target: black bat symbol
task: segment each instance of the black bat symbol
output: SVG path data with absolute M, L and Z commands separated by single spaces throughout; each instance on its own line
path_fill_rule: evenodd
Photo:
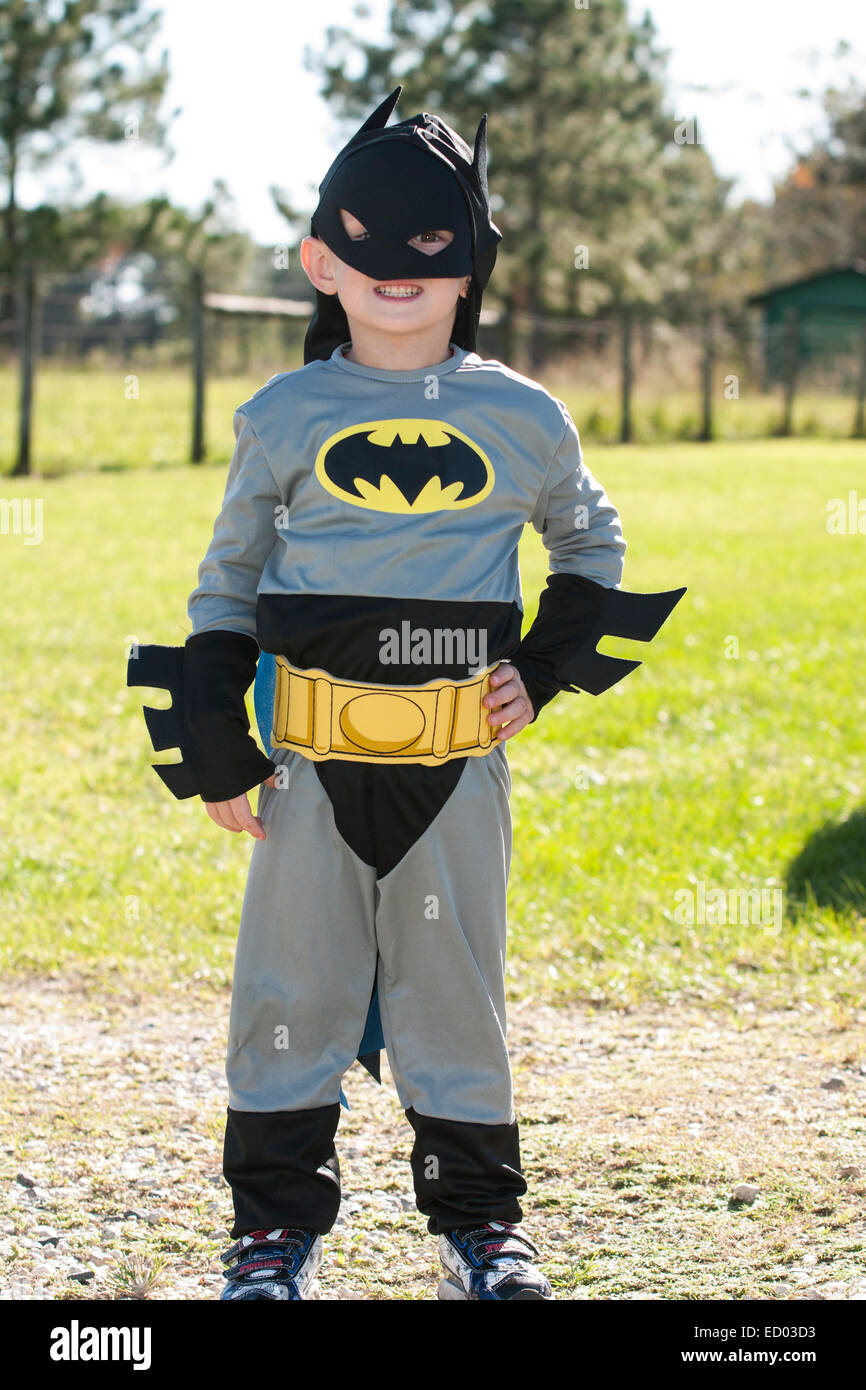
M 405 443 L 397 439 L 388 447 L 369 442 L 370 431 L 346 436 L 331 447 L 324 461 L 324 469 L 331 482 L 343 492 L 361 498 L 354 479 L 361 478 L 379 489 L 383 476 L 387 475 L 398 488 L 411 507 L 432 478 L 438 477 L 443 489 L 456 482 L 463 485 L 455 500 L 463 501 L 482 491 L 487 480 L 487 473 L 483 459 L 461 439 L 453 437 L 447 445 L 428 445 L 422 436 L 416 443 Z

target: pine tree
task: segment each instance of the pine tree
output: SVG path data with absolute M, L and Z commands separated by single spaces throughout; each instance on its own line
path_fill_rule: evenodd
M 471 139 L 480 113 L 490 112 L 490 184 L 494 217 L 504 234 L 495 286 L 531 317 L 530 360 L 537 367 L 544 351 L 540 315 L 594 313 L 626 303 L 648 308 L 690 290 L 696 274 L 707 286 L 724 243 L 721 224 L 729 184 L 719 181 L 699 140 L 676 142 L 678 120 L 689 115 L 667 109 L 664 91 L 666 55 L 656 49 L 656 31 L 648 13 L 638 25 L 629 21 L 624 0 L 576 7 L 574 0 L 506 0 L 394 0 L 389 11 L 389 38 L 383 46 L 362 42 L 346 29 L 329 28 L 322 56 L 307 59 L 323 76 L 323 94 L 346 119 L 357 120 L 399 80 L 404 86 L 400 110 L 435 109 Z M 587 248 L 588 269 L 575 268 L 577 247 Z

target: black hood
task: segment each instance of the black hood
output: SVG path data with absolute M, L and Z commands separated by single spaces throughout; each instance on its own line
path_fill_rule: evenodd
M 462 137 L 437 116 L 424 112 L 386 128 L 402 89 L 399 85 L 362 125 L 333 162 L 319 187 L 319 202 L 311 221 L 311 235 L 321 238 L 339 258 L 374 279 L 472 277 L 467 297 L 459 299 L 451 341 L 470 352 L 475 350 L 483 291 L 492 272 L 501 234 L 491 219 L 487 183 L 486 116 L 481 117 L 472 151 Z M 348 320 L 337 296 L 316 292 L 316 310 L 305 337 L 304 360 L 328 359 L 337 346 L 350 339 Z M 447 228 L 454 233 L 452 241 L 432 257 L 408 245 L 409 238 L 424 231 Z M 370 234 L 365 241 L 353 241 L 345 234 L 338 208 L 344 207 L 359 219 Z

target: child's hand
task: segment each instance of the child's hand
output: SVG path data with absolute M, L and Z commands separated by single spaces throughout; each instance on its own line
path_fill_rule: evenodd
M 499 741 L 507 740 L 527 726 L 534 718 L 534 710 L 522 678 L 514 667 L 507 663 L 500 663 L 490 678 L 491 691 L 483 700 L 484 705 L 494 711 L 488 717 L 488 721 L 492 726 L 505 725 L 497 735 Z
M 248 795 L 246 793 L 227 801 L 205 804 L 208 815 L 220 827 L 236 833 L 246 830 L 253 837 L 262 840 L 266 839 L 266 833 L 260 818 L 252 814 Z M 274 787 L 276 779 L 275 773 L 262 784 Z

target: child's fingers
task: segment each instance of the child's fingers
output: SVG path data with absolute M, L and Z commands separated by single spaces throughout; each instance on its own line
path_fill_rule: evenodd
M 205 803 L 209 816 L 221 827 L 235 833 L 246 831 L 259 840 L 266 838 L 261 820 L 253 815 L 247 794 L 243 794 L 228 801 L 216 803 Z
M 241 798 L 234 798 L 223 804 L 222 810 L 223 816 L 228 826 L 233 830 L 240 832 L 243 828 L 243 822 L 239 803 L 242 799 L 246 802 L 246 794 Z
M 526 702 L 515 701 L 515 706 L 520 706 L 522 711 L 502 726 L 497 733 L 497 741 L 502 742 L 512 737 L 524 729 L 531 723 L 533 712 Z
M 264 839 L 265 835 L 262 823 L 259 818 L 253 815 L 247 794 L 243 794 L 228 803 L 231 812 L 238 829 L 247 832 L 257 839 Z
M 522 718 L 529 723 L 529 701 L 520 694 L 502 708 L 488 715 L 489 721 L 493 727 L 509 724 Z
M 486 707 L 499 713 L 488 717 L 488 722 L 494 726 L 505 722 L 509 717 L 504 710 L 520 700 L 527 717 L 521 727 L 532 721 L 535 712 L 522 678 L 515 668 L 503 662 L 491 675 L 491 691 L 482 701 Z
M 492 690 L 484 698 L 484 705 L 491 709 L 497 709 L 509 703 L 522 693 L 518 680 L 514 679 Z
M 498 742 L 503 742 L 513 737 L 527 727 L 530 722 L 528 715 L 512 721 L 502 728 L 497 734 L 496 738 Z
M 226 819 L 225 812 L 228 803 L 221 802 L 219 803 L 205 803 L 208 815 L 213 820 L 215 824 L 221 828 L 238 833 L 239 829 L 236 825 L 232 824 Z
M 489 698 L 493 713 L 488 718 L 488 722 L 494 725 L 505 722 L 507 718 L 516 716 L 506 714 L 506 710 L 512 709 L 516 705 L 520 706 L 520 712 L 528 711 L 530 720 L 534 712 L 531 703 L 523 685 L 521 681 L 509 682 Z
M 514 679 L 518 674 L 515 668 L 509 662 L 501 662 L 490 675 L 490 684 L 492 689 L 499 687 L 507 680 Z

